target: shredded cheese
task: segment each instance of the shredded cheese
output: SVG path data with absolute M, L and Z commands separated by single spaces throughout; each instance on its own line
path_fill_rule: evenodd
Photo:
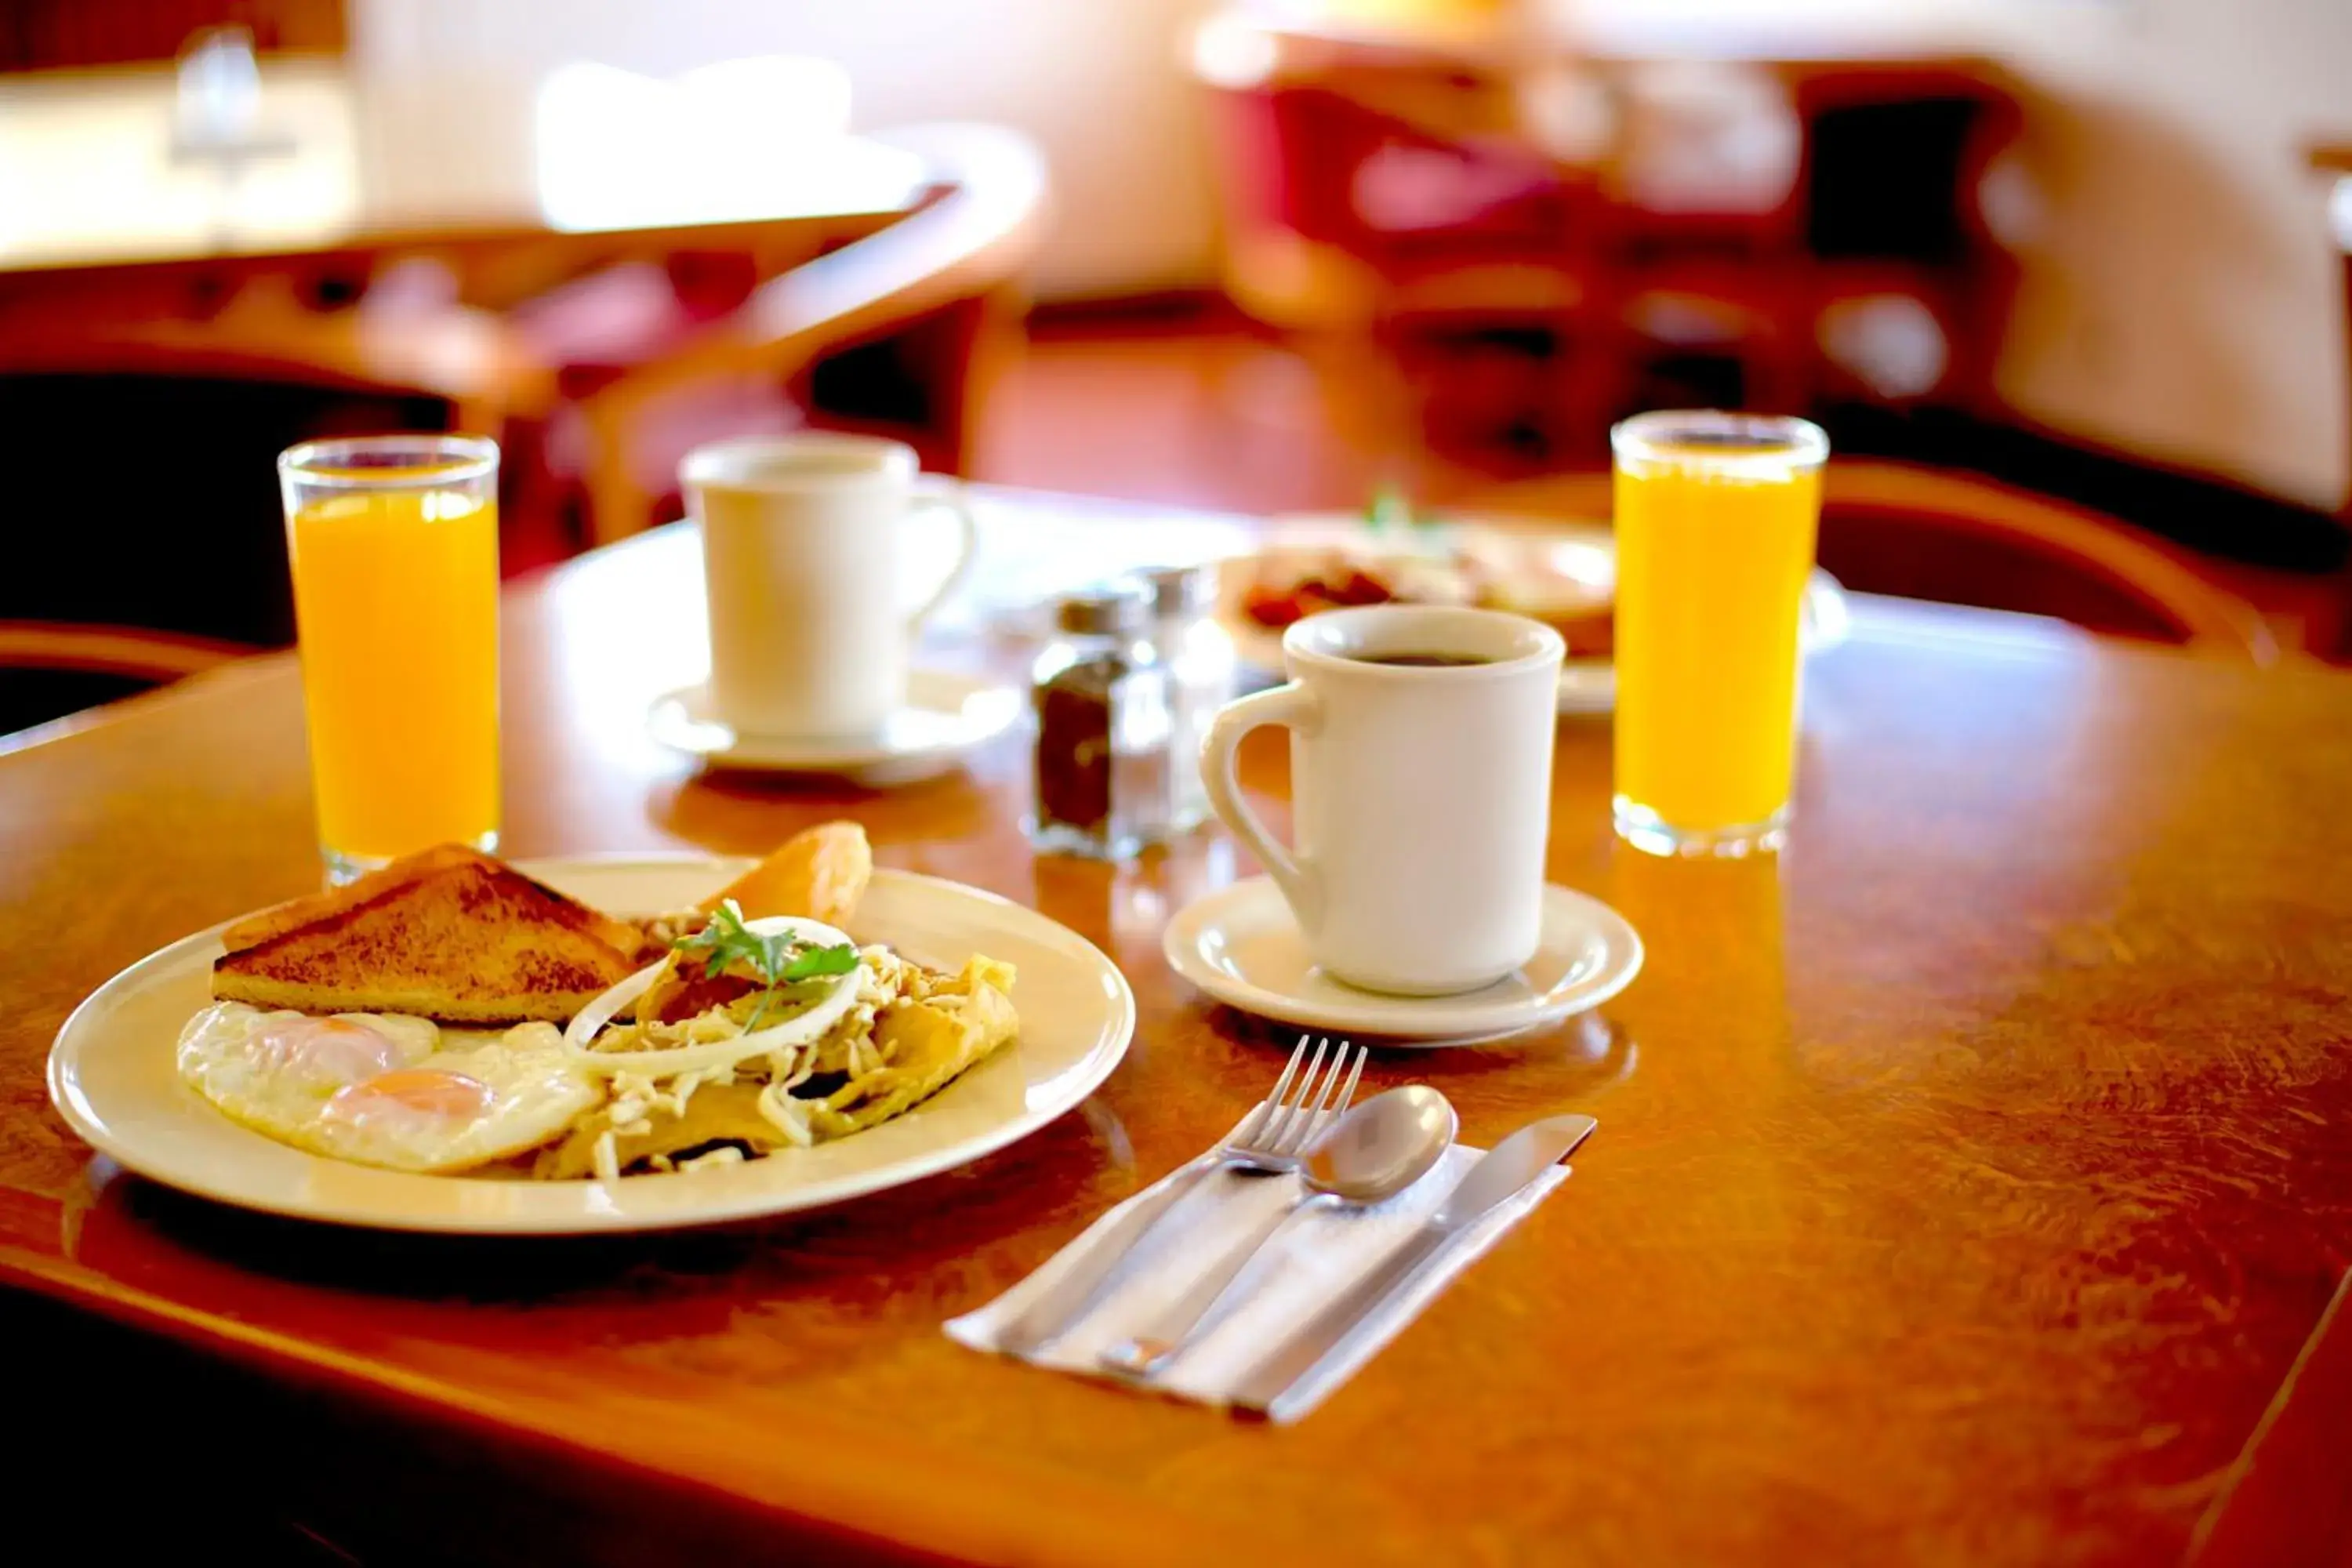
M 670 965 L 670 959 L 650 965 L 615 984 L 584 1007 L 565 1029 L 562 1041 L 572 1062 L 594 1071 L 662 1077 L 737 1064 L 772 1050 L 812 1043 L 825 1037 L 859 1001 L 868 968 L 862 954 L 859 965 L 844 974 L 802 984 L 816 989 L 816 998 L 793 1016 L 766 1028 L 746 1032 L 724 1009 L 705 1014 L 683 1026 L 687 1044 L 670 1048 L 644 1048 L 643 1041 L 663 1037 L 664 1025 L 639 1024 L 615 1031 L 614 1038 L 600 1042 L 599 1036 L 623 1008 L 645 995 Z M 746 923 L 747 929 L 762 935 L 789 933 L 822 946 L 848 945 L 850 938 L 829 926 L 793 917 L 772 917 Z
M 617 1179 L 625 1168 L 680 1173 L 731 1165 L 775 1147 L 806 1148 L 898 1114 L 923 1091 L 921 1075 L 896 1063 L 877 1036 L 877 1026 L 894 1008 L 927 1001 L 945 1011 L 963 1007 L 976 970 L 960 975 L 936 974 L 877 945 L 860 950 L 858 966 L 835 982 L 818 1001 L 778 1026 L 748 1032 L 741 1022 L 762 1004 L 756 994 L 680 1022 L 614 1024 L 614 1018 L 662 970 L 659 964 L 624 982 L 583 1013 L 564 1037 L 571 1054 L 609 1079 L 612 1096 L 579 1127 L 593 1174 L 600 1180 Z M 688 1125 L 696 1097 L 706 1089 L 732 1085 L 757 1087 L 751 1100 L 764 1138 L 722 1112 Z M 625 1155 L 625 1142 L 651 1140 L 656 1148 L 640 1155 Z M 830 1025 L 811 1030 L 808 1020 L 829 1016 Z M 805 1090 L 813 1079 L 824 1082 L 824 1094 Z

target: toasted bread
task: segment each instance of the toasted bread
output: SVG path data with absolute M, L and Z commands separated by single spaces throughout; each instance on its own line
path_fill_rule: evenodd
M 872 849 L 861 824 L 844 819 L 819 824 L 795 834 L 751 870 L 701 903 L 700 910 L 712 912 L 729 899 L 736 901 L 746 920 L 779 915 L 800 916 L 841 928 L 853 915 L 873 875 Z
M 636 968 L 642 936 L 635 927 L 607 917 L 477 851 L 446 845 L 405 858 L 343 888 L 284 905 L 239 923 L 223 934 L 227 952 L 214 966 L 215 997 L 310 1013 L 350 1011 L 406 1014 L 459 1026 L 499 1026 L 532 1020 L 562 1022 Z

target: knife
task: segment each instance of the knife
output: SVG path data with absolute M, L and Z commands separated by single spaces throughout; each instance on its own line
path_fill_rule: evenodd
M 1298 1387 L 1387 1302 L 1423 1275 L 1468 1228 L 1493 1208 L 1513 1198 L 1578 1146 L 1598 1127 L 1591 1116 L 1565 1115 L 1531 1123 L 1506 1139 L 1472 1167 L 1429 1219 L 1366 1276 L 1317 1312 L 1244 1373 L 1230 1397 L 1234 1405 L 1280 1418 L 1286 1395 Z

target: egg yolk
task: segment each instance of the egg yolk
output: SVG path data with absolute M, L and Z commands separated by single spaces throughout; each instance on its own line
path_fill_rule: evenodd
M 443 1122 L 467 1122 L 488 1110 L 496 1097 L 489 1085 L 465 1074 L 437 1069 L 421 1068 L 388 1071 L 341 1089 L 329 1101 L 325 1114 L 358 1126 L 376 1119 L 428 1120 Z
M 376 1029 L 345 1020 L 305 1018 L 263 1030 L 255 1037 L 254 1047 L 260 1063 L 270 1069 L 292 1071 L 348 1085 L 392 1072 L 402 1065 L 403 1055 L 396 1044 Z

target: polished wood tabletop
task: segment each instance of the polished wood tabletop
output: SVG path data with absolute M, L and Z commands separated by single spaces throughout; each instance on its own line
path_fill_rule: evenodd
M 2321 1331 L 2351 1247 L 2352 677 L 2305 668 L 2255 671 L 1990 614 L 1859 600 L 1853 639 L 1809 667 L 1797 826 L 1777 860 L 1667 863 L 1612 841 L 1606 722 L 1562 722 L 1549 868 L 1630 916 L 1648 943 L 1647 969 L 1603 1014 L 1515 1044 L 1378 1058 L 1366 1088 L 1426 1080 L 1454 1098 L 1472 1142 L 1565 1110 L 1600 1118 L 1570 1181 L 1313 1416 L 1281 1429 L 1020 1365 L 954 1346 L 939 1326 L 1013 1284 L 1099 1212 L 1208 1143 L 1269 1080 L 1288 1041 L 1190 994 L 1159 954 L 1169 912 L 1251 867 L 1217 831 L 1123 868 L 1033 857 L 1015 826 L 1029 785 L 1024 749 L 1010 739 L 952 775 L 891 793 L 702 777 L 645 738 L 644 707 L 698 660 L 695 542 L 671 530 L 519 584 L 507 613 L 508 847 L 520 855 L 672 846 L 757 851 L 814 819 L 856 816 L 887 864 L 966 880 L 1043 910 L 1103 946 L 1135 984 L 1141 1024 L 1127 1060 L 1085 1109 L 971 1167 L 827 1213 L 712 1233 L 575 1243 L 373 1237 L 241 1215 L 161 1191 L 91 1159 L 45 1104 L 43 1057 L 66 1012 L 115 970 L 166 941 L 316 883 L 296 668 L 278 658 L 197 679 L 0 754 L 0 1300 L 172 1348 L 184 1384 L 287 1401 L 282 1465 L 351 1441 L 440 1479 L 398 1510 L 412 1529 L 513 1544 L 502 1513 L 552 1498 L 519 1557 L 681 1561 L 689 1544 L 1020 1563 L 2022 1563 L 2295 1562 L 2343 1549 L 2345 1342 Z M 991 538 L 1034 564 L 1053 528 L 1138 555 L 1244 537 L 1245 521 L 998 497 Z M 939 658 L 1014 668 L 1015 647 L 971 623 Z M 100 1370 L 49 1353 L 52 1399 L 99 1399 Z M 1251 748 L 1244 779 L 1279 817 L 1283 752 Z

